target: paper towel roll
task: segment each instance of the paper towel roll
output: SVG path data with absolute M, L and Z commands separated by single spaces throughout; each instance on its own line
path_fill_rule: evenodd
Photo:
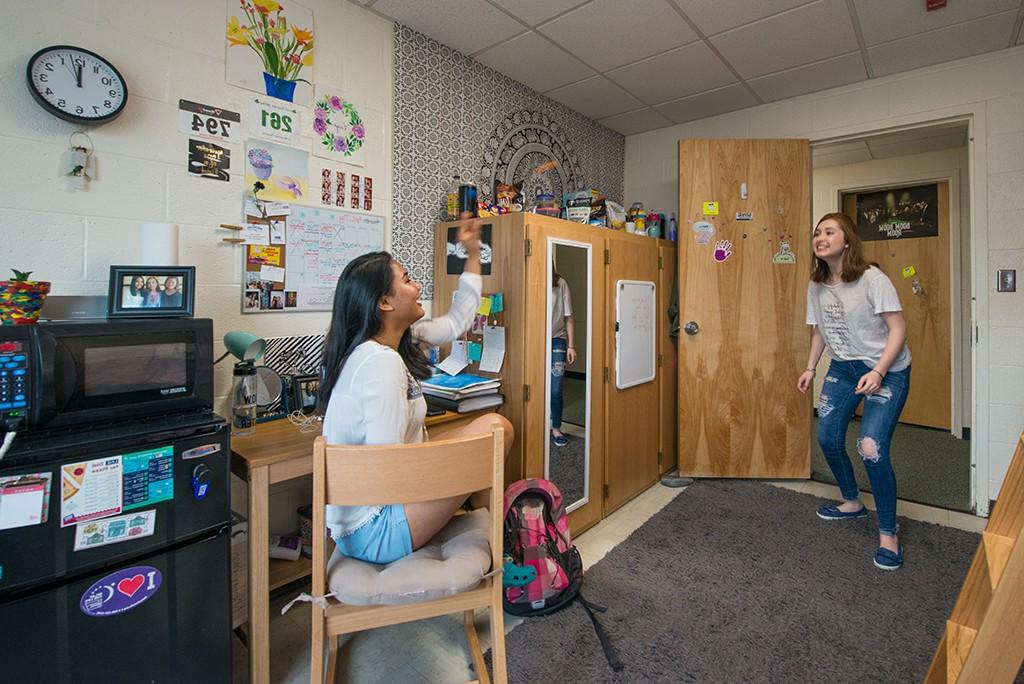
M 175 224 L 159 222 L 145 222 L 140 225 L 140 265 L 169 266 L 178 265 L 178 226 Z

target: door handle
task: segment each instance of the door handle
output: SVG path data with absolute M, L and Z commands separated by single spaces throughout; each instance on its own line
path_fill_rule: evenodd
M 694 321 L 687 321 L 684 326 L 684 332 L 688 335 L 694 336 L 699 332 L 699 328 L 698 324 Z

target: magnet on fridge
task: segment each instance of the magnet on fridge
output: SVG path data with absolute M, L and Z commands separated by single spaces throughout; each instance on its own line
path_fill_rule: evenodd
M 196 500 L 201 500 L 207 496 L 212 479 L 212 472 L 208 466 L 204 463 L 199 463 L 193 470 L 191 480 L 193 495 Z

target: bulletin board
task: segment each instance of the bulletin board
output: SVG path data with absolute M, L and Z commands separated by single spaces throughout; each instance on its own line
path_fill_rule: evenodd
M 616 284 L 615 363 L 616 387 L 622 389 L 653 381 L 656 375 L 656 285 L 652 281 L 617 280 Z
M 304 311 L 331 311 L 334 291 L 340 273 L 350 261 L 360 255 L 384 249 L 385 218 L 377 215 L 326 207 L 272 204 L 267 216 L 254 215 L 251 200 L 245 213 L 248 226 L 268 225 L 267 244 L 245 244 L 242 313 Z

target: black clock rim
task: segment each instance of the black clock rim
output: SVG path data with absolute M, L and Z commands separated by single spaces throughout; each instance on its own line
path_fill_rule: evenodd
M 55 45 L 42 48 L 32 55 L 26 66 L 26 79 L 29 91 L 37 103 L 53 115 L 68 122 L 85 125 L 94 125 L 108 122 L 116 118 L 123 112 L 128 100 L 128 91 L 127 84 L 123 76 L 115 66 L 106 58 L 90 50 L 81 47 L 69 45 Z M 43 54 L 61 49 L 77 51 L 91 56 L 102 62 L 111 69 L 124 90 L 124 97 L 117 109 L 110 113 L 101 117 L 83 117 L 68 113 L 49 103 L 37 89 L 32 79 L 32 67 Z

